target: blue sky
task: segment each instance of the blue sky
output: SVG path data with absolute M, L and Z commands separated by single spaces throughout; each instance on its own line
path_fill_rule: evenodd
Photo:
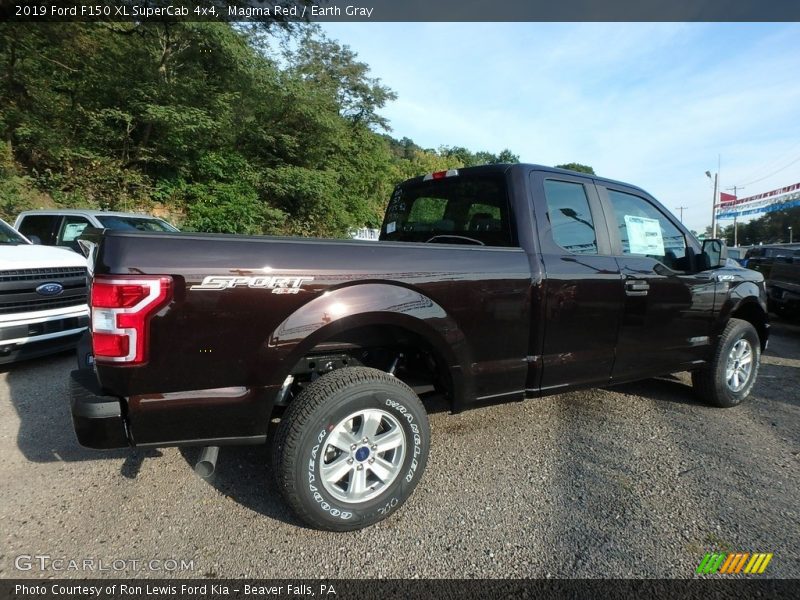
M 685 206 L 684 223 L 700 232 L 710 222 L 712 187 L 704 171 L 716 171 L 719 154 L 721 186 L 745 185 L 740 198 L 800 181 L 800 24 L 580 23 L 554 24 L 540 23 L 329 23 L 322 27 L 330 37 L 350 46 L 382 81 L 398 93 L 398 99 L 384 109 L 396 137 L 407 136 L 423 147 L 458 146 L 497 152 L 507 147 L 527 162 L 551 165 L 567 162 L 590 164 L 599 175 L 627 181 L 645 188 L 677 214 L 676 206 Z

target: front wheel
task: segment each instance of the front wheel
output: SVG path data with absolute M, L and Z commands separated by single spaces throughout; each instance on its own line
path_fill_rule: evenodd
M 302 521 L 315 528 L 336 531 L 360 529 L 382 520 L 399 508 L 410 495 L 421 477 L 426 464 L 430 441 L 430 430 L 426 412 L 418 397 L 408 386 L 388 374 L 371 368 L 355 367 L 336 370 L 314 381 L 290 404 L 279 425 L 273 446 L 273 464 L 278 486 L 285 499 Z
M 715 406 L 726 408 L 738 405 L 748 396 L 757 378 L 760 361 L 760 342 L 756 330 L 749 322 L 738 319 L 730 319 L 718 341 L 711 363 L 701 370 L 692 373 L 693 386 L 699 398 Z

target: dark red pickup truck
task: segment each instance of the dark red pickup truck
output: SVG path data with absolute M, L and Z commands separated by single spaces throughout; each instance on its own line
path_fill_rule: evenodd
M 701 398 L 722 408 L 740 403 L 751 391 L 768 334 L 764 277 L 727 260 L 721 242 L 708 239 L 703 246 L 657 201 L 638 187 L 575 172 L 520 164 L 487 166 L 429 174 L 398 185 L 390 198 L 379 242 L 170 233 L 87 232 L 81 242 L 91 263 L 91 350 L 72 380 L 72 415 L 80 443 L 95 448 L 191 445 L 207 447 L 200 464 L 212 468 L 220 444 L 265 444 L 271 419 L 280 417 L 272 453 L 278 488 L 302 520 L 319 529 L 350 530 L 373 524 L 398 509 L 420 480 L 429 454 L 430 428 L 419 393 L 435 390 L 447 397 L 454 412 L 481 403 L 520 400 L 591 386 L 603 386 L 689 369 Z

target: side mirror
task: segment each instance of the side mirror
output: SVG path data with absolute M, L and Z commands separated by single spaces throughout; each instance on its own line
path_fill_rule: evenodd
M 727 260 L 727 248 L 722 240 L 718 239 L 707 239 L 703 241 L 702 248 L 702 254 L 704 265 L 706 269 L 713 269 L 721 267 L 725 265 Z
M 37 236 L 35 235 L 31 235 L 26 237 L 34 244 L 37 245 L 41 245 L 42 243 L 41 239 Z

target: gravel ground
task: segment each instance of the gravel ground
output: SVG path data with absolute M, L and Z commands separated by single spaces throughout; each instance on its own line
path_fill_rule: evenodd
M 773 334 L 753 398 L 743 406 L 727 410 L 708 408 L 693 401 L 686 373 L 606 390 L 593 390 L 447 415 L 441 402 L 431 401 L 433 443 L 427 471 L 413 497 L 392 518 L 366 530 L 338 535 L 300 527 L 275 494 L 265 448 L 223 448 L 213 484 L 200 480 L 191 473 L 197 449 L 99 453 L 80 448 L 74 438 L 68 413 L 67 376 L 75 356 L 62 355 L 0 368 L 0 577 L 170 576 L 295 578 L 450 577 L 690 577 L 706 551 L 774 552 L 767 573 L 773 577 L 800 578 L 800 489 L 800 326 L 774 323 Z M 101 561 L 107 566 L 127 560 L 122 571 L 97 573 L 14 568 L 20 554 Z M 131 562 L 154 559 L 193 560 L 193 571 L 141 570 Z

